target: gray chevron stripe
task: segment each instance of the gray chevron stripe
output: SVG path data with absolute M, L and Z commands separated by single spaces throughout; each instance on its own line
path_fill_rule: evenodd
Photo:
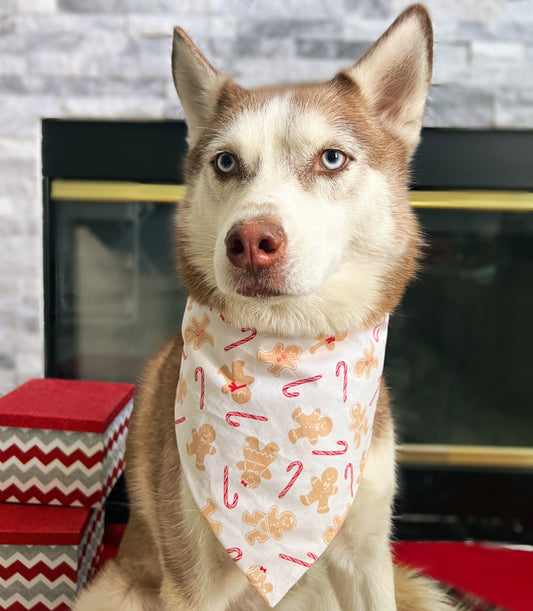
M 61 545 L 53 546 L 31 545 L 10 545 L 2 544 L 0 547 L 0 561 L 6 566 L 14 554 L 18 553 L 27 560 L 32 560 L 40 554 L 43 554 L 53 562 L 63 555 L 67 555 L 72 561 L 77 561 L 77 554 L 78 550 L 77 546 L 67 546 Z
M 70 446 L 78 440 L 82 441 L 88 448 L 92 448 L 103 442 L 103 435 L 95 433 L 78 432 L 68 431 L 57 431 L 51 430 L 0 426 L 0 442 L 6 443 L 15 435 L 20 442 L 25 443 L 31 442 L 37 436 L 42 443 L 47 445 L 51 444 L 56 445 L 57 440 L 62 441 L 65 445 Z
M 2 588 L 2 599 L 8 599 L 15 594 L 23 596 L 29 600 L 38 595 L 42 595 L 51 603 L 58 598 L 63 595 L 71 599 L 73 603 L 76 593 L 76 583 L 68 582 L 54 584 L 50 587 L 45 582 L 37 582 L 32 587 L 28 588 L 23 579 L 19 581 L 14 581 L 10 586 Z
M 87 476 L 81 469 L 77 468 L 67 474 L 59 467 L 55 467 L 48 471 L 36 466 L 32 466 L 28 471 L 19 465 L 13 464 L 8 467 L 3 467 L 0 482 L 0 490 L 4 488 L 9 478 L 15 477 L 20 484 L 25 485 L 33 479 L 36 481 L 33 483 L 39 487 L 47 486 L 55 481 L 64 486 L 69 486 L 75 483 L 80 483 L 88 489 L 96 484 L 103 484 L 102 479 L 102 468 L 96 470 L 93 475 Z

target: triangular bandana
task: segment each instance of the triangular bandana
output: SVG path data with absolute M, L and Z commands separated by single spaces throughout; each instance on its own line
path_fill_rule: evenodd
M 254 329 L 236 327 L 216 312 L 189 299 L 183 321 L 184 349 L 176 398 L 175 417 L 176 436 L 184 473 L 196 503 L 222 544 L 270 607 L 274 607 L 328 546 L 339 529 L 351 505 L 361 479 L 367 455 L 383 366 L 388 317 L 379 325 L 365 332 L 297 339 L 258 334 Z

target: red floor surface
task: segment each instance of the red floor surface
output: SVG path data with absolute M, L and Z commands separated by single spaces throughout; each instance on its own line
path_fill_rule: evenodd
M 533 551 L 510 549 L 501 546 L 473 543 L 429 542 L 403 542 L 395 544 L 395 555 L 398 562 L 418 569 L 425 574 L 464 592 L 468 592 L 485 601 L 512 611 L 533 611 Z
M 476 543 L 436 542 L 402 542 L 393 544 L 396 562 L 409 566 L 459 591 L 471 594 L 477 598 L 509 611 L 533 611 L 533 551 L 511 549 L 500 546 Z M 124 530 L 124 525 L 107 525 L 105 535 L 104 559 L 112 558 L 115 554 Z

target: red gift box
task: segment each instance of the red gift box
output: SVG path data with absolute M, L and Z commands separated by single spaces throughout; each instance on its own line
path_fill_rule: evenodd
M 133 404 L 134 385 L 127 384 L 46 379 L 37 379 L 28 382 L 0 399 L 0 501 L 57 505 L 80 505 L 88 507 L 100 507 L 123 470 L 126 437 Z
M 0 505 L 0 608 L 9 611 L 25 609 L 34 611 L 69 610 L 81 588 L 88 583 L 98 569 L 104 525 L 104 508 L 60 507 L 37 505 L 20 505 L 6 503 Z

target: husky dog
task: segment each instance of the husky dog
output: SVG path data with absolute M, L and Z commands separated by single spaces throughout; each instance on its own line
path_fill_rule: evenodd
M 414 5 L 404 11 L 359 62 L 322 84 L 246 90 L 215 69 L 180 27 L 174 30 L 172 65 L 174 81 L 186 115 L 189 147 L 185 168 L 187 192 L 176 219 L 178 269 L 193 299 L 242 327 L 287 338 L 333 336 L 347 330 L 364 331 L 377 325 L 396 307 L 416 267 L 421 241 L 416 221 L 408 202 L 408 166 L 418 141 L 432 70 L 432 26 L 424 6 Z M 219 542 L 192 497 L 180 460 L 174 427 L 174 412 L 183 346 L 182 334 L 177 333 L 147 365 L 137 399 L 127 448 L 127 480 L 131 503 L 131 516 L 116 560 L 110 561 L 76 603 L 75 610 L 262 611 L 269 605 Z M 382 383 L 360 487 L 339 531 L 323 553 L 274 607 L 280 611 L 437 611 L 453 608 L 430 581 L 392 563 L 390 546 L 391 508 L 395 491 L 395 440 L 386 387 Z M 216 458 L 204 452 L 196 467 Z M 269 444 L 269 466 L 275 457 L 276 444 Z M 256 439 L 250 453 L 261 453 Z M 292 431 L 294 447 L 301 441 Z

